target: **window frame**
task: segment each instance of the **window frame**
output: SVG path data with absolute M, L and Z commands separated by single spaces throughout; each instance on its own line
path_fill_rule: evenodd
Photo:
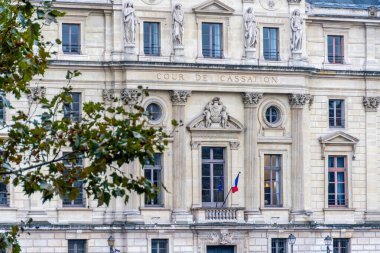
M 64 104 L 63 113 L 63 118 L 71 119 L 72 123 L 79 122 L 81 121 L 82 113 L 82 92 L 74 91 L 72 92 L 70 92 L 70 96 L 71 96 L 73 101 L 67 104 Z M 73 115 L 76 113 L 72 108 L 74 103 L 78 103 L 78 115 L 76 116 Z M 79 101 L 77 102 L 74 99 L 73 94 L 78 95 Z M 66 108 L 70 108 L 69 112 L 68 112 Z
M 169 253 L 169 239 L 167 238 L 152 238 L 150 241 L 150 252 L 153 253 L 160 253 L 161 251 L 162 250 L 158 250 L 154 252 L 153 249 L 154 247 L 153 246 L 154 242 L 165 241 L 165 253 Z M 157 248 L 160 249 L 162 248 Z
M 145 56 L 161 56 L 161 22 L 157 21 L 143 21 L 143 28 L 142 26 L 143 32 L 143 51 Z M 157 52 L 147 52 L 146 48 L 151 50 L 148 51 L 152 51 L 152 47 L 151 46 L 147 47 L 145 47 L 145 34 L 146 36 L 145 24 L 151 24 L 149 27 L 149 36 L 150 40 L 148 41 L 152 41 L 152 37 L 154 37 L 154 34 L 151 33 L 153 24 L 157 24 L 157 42 L 158 40 Z
M 4 105 L 4 97 L 6 96 L 4 92 L 2 91 L 0 91 L 0 125 L 5 125 L 6 121 L 6 107 Z
M 62 50 L 63 54 L 74 55 L 81 55 L 82 53 L 82 32 L 82 28 L 80 23 L 69 23 L 63 22 L 61 26 L 61 31 L 62 37 L 61 35 L 62 43 Z M 71 32 L 71 27 L 73 26 L 78 26 L 78 37 L 79 35 L 78 42 L 80 44 L 76 45 L 73 46 L 76 46 L 78 48 L 78 52 L 73 52 L 71 49 L 73 45 L 71 45 L 71 43 L 72 37 L 70 36 Z M 65 25 L 69 26 L 69 45 L 66 46 L 70 48 L 70 50 L 69 51 L 65 51 L 64 48 L 64 27 Z
M 202 54 L 203 58 L 220 59 L 224 58 L 224 45 L 223 41 L 224 31 L 223 23 L 217 22 L 202 22 L 201 27 L 202 31 L 201 32 L 202 36 L 201 38 Z M 204 26 L 205 26 L 208 25 L 209 27 L 209 41 L 210 51 L 209 55 L 205 55 L 204 40 L 203 41 L 204 30 Z M 216 39 L 215 38 L 215 33 L 212 32 L 214 31 L 213 27 L 215 27 L 218 26 L 220 31 L 219 39 L 220 49 L 218 53 L 214 52 L 217 50 L 212 47 L 216 45 L 215 44 Z M 218 54 L 218 56 L 215 55 Z
M 328 101 L 328 123 L 329 128 L 337 129 L 340 128 L 345 128 L 346 124 L 346 100 L 342 98 L 329 98 Z M 337 110 L 336 103 L 334 103 L 334 108 L 333 106 L 334 114 L 332 118 L 334 121 L 334 125 L 331 125 L 330 122 L 330 101 L 336 102 L 337 101 L 342 101 L 341 115 L 341 124 L 339 127 L 337 124 Z
M 282 202 L 283 196 L 282 197 L 283 192 L 282 189 L 283 175 L 283 159 L 281 154 L 264 154 L 264 202 L 264 206 L 267 207 L 281 207 L 283 206 Z M 267 204 L 265 202 L 267 193 L 265 191 L 265 187 L 266 183 L 265 178 L 265 172 L 268 171 L 272 171 L 279 172 L 279 179 L 278 179 L 274 181 L 270 178 L 270 187 L 271 191 L 270 192 L 271 203 Z M 273 193 L 271 188 L 272 182 L 279 182 L 279 188 L 277 185 L 279 191 L 279 195 L 277 198 L 277 202 L 279 203 L 275 204 L 273 202 L 273 195 L 277 195 L 277 193 Z M 272 166 L 272 161 L 272 157 L 276 157 L 276 161 L 278 158 L 279 160 L 280 167 L 278 169 L 276 166 Z M 271 163 L 269 166 L 265 166 L 265 157 L 269 155 L 269 160 Z
M 333 64 L 344 64 L 345 62 L 345 49 L 344 44 L 345 42 L 344 35 L 327 35 L 327 57 L 328 63 Z M 340 49 L 341 55 L 337 56 L 336 53 L 337 46 L 336 43 L 336 39 L 340 38 Z M 330 52 L 330 38 L 332 38 L 332 52 Z M 338 59 L 335 58 L 339 57 L 338 58 Z M 331 56 L 331 60 L 330 58 Z
M 74 251 L 70 251 L 70 245 L 71 243 L 75 243 L 82 242 L 83 244 L 83 249 L 84 249 L 83 253 L 87 253 L 88 252 L 87 247 L 87 240 L 83 239 L 68 239 L 68 253 L 78 253 L 78 249 L 77 246 L 76 248 L 77 244 L 74 244 Z
M 340 245 L 338 245 L 337 253 L 349 253 L 350 251 L 350 239 L 348 238 L 333 238 L 333 252 L 335 253 L 336 251 L 335 244 L 336 242 Z M 343 243 L 341 242 L 345 242 L 346 243 L 346 247 L 344 248 L 342 248 L 341 244 Z M 342 251 L 343 250 L 345 251 Z
M 77 207 L 82 208 L 86 207 L 87 201 L 86 195 L 84 190 L 83 187 L 83 182 L 80 180 L 77 181 L 73 183 L 73 187 L 80 188 L 80 194 L 76 199 L 72 200 L 69 199 L 65 196 L 62 197 L 62 207 L 65 208 L 75 208 Z M 78 164 L 78 166 L 83 168 L 84 166 L 84 162 L 83 158 L 79 158 L 76 160 L 80 161 Z M 81 200 L 82 203 L 80 204 L 76 204 L 75 201 L 77 200 Z M 64 156 L 71 152 L 64 152 L 63 151 L 62 156 Z M 69 200 L 70 204 L 66 203 L 64 202 Z M 65 163 L 66 159 L 63 159 L 63 163 Z M 80 183 L 79 187 L 78 184 L 76 186 L 75 183 Z M 67 166 L 70 167 L 72 166 Z
M 263 51 L 263 57 L 265 61 L 279 61 L 281 60 L 280 55 L 280 27 L 266 26 L 262 29 L 263 38 L 262 40 L 263 46 L 262 45 Z M 276 30 L 276 48 L 275 57 L 272 57 L 272 52 L 270 52 L 270 57 L 266 56 L 265 45 L 266 45 L 265 40 L 265 31 L 268 30 Z M 269 35 L 271 34 L 269 31 Z M 270 41 L 270 37 L 268 40 Z M 271 43 L 268 44 L 271 45 Z M 272 49 L 271 51 L 273 51 Z
M 214 192 L 213 192 L 215 188 L 213 180 L 214 176 L 214 165 L 217 164 L 223 164 L 223 177 L 222 181 L 223 185 L 223 201 L 226 195 L 226 176 L 227 178 L 226 168 L 227 164 L 226 163 L 226 158 L 227 152 L 226 147 L 220 146 L 215 146 L 205 145 L 200 148 L 201 172 L 200 176 L 201 196 L 201 201 L 202 207 L 221 207 L 221 206 L 223 202 L 215 202 Z M 203 165 L 205 164 L 210 164 L 210 174 L 209 178 L 210 182 L 210 202 L 203 202 Z M 218 148 L 223 149 L 223 160 L 219 159 L 213 159 L 213 149 L 215 149 Z M 203 148 L 210 148 L 210 159 L 204 159 L 202 158 L 203 154 Z
M 271 238 L 270 243 L 270 252 L 273 253 L 278 253 L 280 252 L 278 246 L 279 243 L 283 243 L 283 247 L 284 251 L 283 253 L 287 253 L 288 251 L 288 245 L 287 238 Z M 275 242 L 275 248 L 273 248 Z
M 347 156 L 337 155 L 329 155 L 328 157 L 327 155 L 328 171 L 327 177 L 328 185 L 327 192 L 328 196 L 328 200 L 327 198 L 329 208 L 347 208 L 348 206 L 348 189 L 347 185 L 348 183 L 348 179 Z M 338 202 L 338 178 L 338 173 L 342 173 L 343 171 L 344 177 L 344 205 L 339 205 Z M 335 197 L 334 205 L 330 205 L 329 201 L 330 191 L 330 173 L 334 173 L 334 199 Z M 344 167 L 338 167 L 337 164 L 337 159 L 343 157 L 344 159 Z M 329 162 L 330 158 L 334 158 L 334 167 L 330 167 Z
M 5 194 L 6 197 L 1 199 L 5 199 L 5 202 L 7 203 L 0 203 L 0 207 L 9 207 L 10 205 L 10 196 L 9 185 L 10 184 L 6 185 L 1 182 L 0 183 L 0 189 L 3 185 L 5 189 L 5 191 L 0 191 L 0 194 Z
M 147 203 L 149 200 L 145 195 L 144 200 L 144 207 L 160 207 L 164 206 L 163 194 L 162 190 L 163 180 L 163 162 L 164 154 L 162 153 L 155 153 L 154 156 L 159 155 L 160 157 L 160 164 L 155 165 L 157 164 L 149 165 L 151 164 L 145 164 L 143 167 L 145 179 L 146 177 L 148 181 L 150 181 L 146 176 L 146 170 L 149 170 L 152 178 L 154 177 L 154 171 L 159 171 L 159 178 L 158 182 L 159 186 L 155 185 L 160 189 L 160 191 L 156 197 L 156 198 L 150 200 L 151 202 L 152 203 Z M 153 203 L 156 201 L 157 199 L 157 203 Z

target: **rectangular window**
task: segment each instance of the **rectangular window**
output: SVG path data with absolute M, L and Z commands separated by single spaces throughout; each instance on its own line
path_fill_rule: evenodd
M 281 195 L 281 159 L 281 155 L 264 155 L 264 202 L 265 206 L 281 206 L 282 202 Z
M 279 35 L 278 37 L 279 32 L 278 28 L 265 28 L 264 26 L 263 30 L 264 46 L 263 44 L 264 55 L 264 59 L 269 60 L 278 61 L 279 59 Z
M 224 148 L 220 147 L 202 147 L 202 201 L 203 205 L 208 206 L 216 207 L 221 206 L 224 200 L 224 190 L 225 192 L 224 183 L 225 182 L 224 175 L 224 168 L 225 164 L 224 153 Z
M 347 179 L 347 173 L 346 156 L 329 156 L 328 159 L 328 207 L 346 207 L 346 202 L 347 196 L 346 192 L 347 184 L 346 185 Z
M 286 253 L 287 251 L 287 239 L 285 238 L 273 238 L 271 241 L 271 253 Z
M 83 182 L 79 180 L 73 183 L 73 188 L 77 188 L 79 190 L 79 194 L 74 200 L 70 200 L 68 196 L 64 196 L 63 199 L 63 206 L 66 207 L 84 207 L 86 202 L 84 193 L 83 188 Z M 77 158 L 75 161 L 71 161 L 69 157 L 68 152 L 63 152 L 63 156 L 65 156 L 68 158 L 63 160 L 63 164 L 64 164 L 66 168 L 70 169 L 71 168 L 82 168 L 83 166 L 83 161 L 81 158 Z
M 328 35 L 328 59 L 329 63 L 338 64 L 343 64 L 344 62 L 344 36 Z
M 80 54 L 81 43 L 80 42 L 80 25 L 78 24 L 64 24 L 66 23 L 62 24 L 62 49 L 64 53 L 69 54 Z
M 333 241 L 333 253 L 349 253 L 349 239 L 345 238 L 334 238 Z
M 5 123 L 6 118 L 5 109 L 3 96 L 4 96 L 6 95 L 2 92 L 0 92 L 0 125 L 6 124 Z
M 338 99 L 330 99 L 329 102 L 329 127 L 344 128 L 345 124 L 345 111 L 344 100 Z
M 145 178 L 149 181 L 160 190 L 160 191 L 156 197 L 152 199 L 149 199 L 146 195 L 145 200 L 145 205 L 162 205 L 162 196 L 161 192 L 162 180 L 162 154 L 158 153 L 154 154 L 154 161 L 152 164 L 148 161 L 147 160 L 144 166 L 144 172 Z
M 9 205 L 8 196 L 8 192 L 7 185 L 3 184 L 5 183 L 0 182 L 0 206 L 5 207 L 3 206 L 7 206 Z
M 76 122 L 80 121 L 81 117 L 81 93 L 77 92 L 71 92 L 70 94 L 72 98 L 72 102 L 64 105 L 64 118 L 72 119 L 71 120 L 72 122 Z
M 152 239 L 151 242 L 151 252 L 154 253 L 168 253 L 168 239 Z
M 222 29 L 222 24 L 218 23 L 202 23 L 202 51 L 203 57 L 212 58 L 223 58 Z
M 68 240 L 68 253 L 86 253 L 86 240 Z
M 234 253 L 235 251 L 235 246 L 221 246 L 217 245 L 219 246 L 207 246 L 207 253 Z
M 158 56 L 160 55 L 160 23 L 156 22 L 144 22 L 144 53 L 145 55 Z

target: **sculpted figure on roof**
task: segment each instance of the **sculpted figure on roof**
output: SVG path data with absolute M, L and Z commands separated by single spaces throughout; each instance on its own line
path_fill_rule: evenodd
M 297 52 L 301 51 L 302 47 L 303 26 L 303 20 L 298 9 L 297 9 L 293 11 L 292 16 L 290 22 L 291 29 L 292 31 L 291 44 L 291 48 L 292 52 Z
M 133 5 L 131 2 L 127 2 L 124 11 L 124 21 L 125 35 L 125 39 L 127 44 L 131 44 L 135 43 L 135 33 L 136 19 L 135 10 Z
M 250 9 L 249 7 L 244 15 L 244 19 L 245 39 L 245 48 L 247 49 L 252 48 L 256 48 L 258 31 L 255 17 L 252 6 Z

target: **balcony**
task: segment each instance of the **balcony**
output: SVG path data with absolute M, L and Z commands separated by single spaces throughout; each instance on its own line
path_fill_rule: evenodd
M 244 222 L 244 213 L 243 208 L 237 207 L 216 208 L 206 207 L 202 207 L 200 208 L 194 208 L 193 210 L 193 214 L 196 222 L 199 223 L 213 223 L 226 222 L 239 223 Z

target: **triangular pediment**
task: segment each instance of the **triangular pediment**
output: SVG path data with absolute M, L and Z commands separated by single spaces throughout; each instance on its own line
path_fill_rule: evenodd
M 335 132 L 319 138 L 320 143 L 325 144 L 345 145 L 350 145 L 357 144 L 359 141 L 360 140 L 353 136 L 341 131 L 336 131 L 338 132 Z
M 205 14 L 230 14 L 234 13 L 235 10 L 222 2 L 217 0 L 211 0 L 213 1 L 208 1 L 201 4 L 194 8 L 193 7 L 193 11 L 196 13 Z

